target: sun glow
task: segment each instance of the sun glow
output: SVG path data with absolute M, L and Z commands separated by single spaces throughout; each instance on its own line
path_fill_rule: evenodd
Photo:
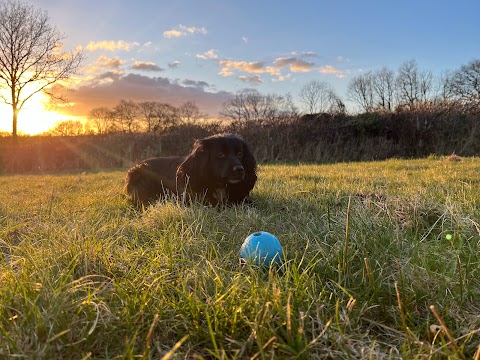
M 17 128 L 19 134 L 34 135 L 46 132 L 54 127 L 58 122 L 75 119 L 75 117 L 59 113 L 48 109 L 48 98 L 39 92 L 26 102 L 24 107 L 19 111 Z M 12 106 L 2 103 L 0 105 L 0 131 L 12 132 Z

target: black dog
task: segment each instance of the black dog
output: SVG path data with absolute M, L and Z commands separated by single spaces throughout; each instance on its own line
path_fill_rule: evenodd
M 168 157 L 147 159 L 133 166 L 127 173 L 125 189 L 135 204 L 139 206 L 146 205 L 153 202 L 167 194 L 175 194 L 199 199 L 212 205 L 240 203 L 246 199 L 256 182 L 256 162 L 248 146 L 240 136 L 231 134 L 222 134 L 212 136 L 196 141 L 190 154 L 186 157 Z

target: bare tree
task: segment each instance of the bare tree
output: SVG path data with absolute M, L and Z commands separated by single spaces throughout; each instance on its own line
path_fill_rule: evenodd
M 299 100 L 304 104 L 306 112 L 310 114 L 314 114 L 318 113 L 327 112 L 332 104 L 331 100 L 332 98 L 331 96 L 333 91 L 331 87 L 327 82 L 312 80 L 304 85 L 300 91 Z
M 225 117 L 236 121 L 249 122 L 253 121 L 262 124 L 272 122 L 288 116 L 294 116 L 296 109 L 292 100 L 291 95 L 283 96 L 274 93 L 270 94 L 264 95 L 255 90 L 248 89 L 239 92 L 229 100 L 223 104 L 221 114 Z
M 206 115 L 201 113 L 198 107 L 195 102 L 191 101 L 187 101 L 182 105 L 178 108 L 178 115 L 181 122 L 185 124 L 188 123 L 194 123 L 201 119 L 206 117 Z
M 162 131 L 170 129 L 178 125 L 180 121 L 179 120 L 178 109 L 170 104 L 164 103 L 157 103 L 156 110 L 156 122 L 153 129 L 155 131 Z
M 294 102 L 294 101 L 293 97 L 291 93 L 287 92 L 282 98 L 283 100 L 281 104 L 280 113 L 280 114 L 284 119 L 289 120 L 294 120 L 298 118 L 300 114 L 298 109 Z
M 343 101 L 342 100 L 335 92 L 331 91 L 329 98 L 330 106 L 328 110 L 328 113 L 334 115 L 338 115 L 345 114 L 346 112 L 346 107 Z
M 397 94 L 400 105 L 407 105 L 412 110 L 417 106 L 428 101 L 433 85 L 433 74 L 429 71 L 420 71 L 415 60 L 409 60 L 400 65 L 396 81 Z
M 142 102 L 138 104 L 138 110 L 139 114 L 146 126 L 147 132 L 152 132 L 158 120 L 158 102 L 148 101 L 146 102 Z
M 417 64 L 415 60 L 412 60 L 402 63 L 399 69 L 396 81 L 398 99 L 401 105 L 409 105 L 411 109 L 418 100 L 418 68 Z
M 66 120 L 57 123 L 54 128 L 48 131 L 49 134 L 56 136 L 79 136 L 85 134 L 85 130 L 84 125 L 81 121 L 75 120 Z
M 114 109 L 116 117 L 117 122 L 120 124 L 122 131 L 132 133 L 137 130 L 137 122 L 139 113 L 138 110 L 138 105 L 134 101 L 130 100 L 126 100 L 122 99 L 119 103 Z
M 364 112 L 369 112 L 373 111 L 375 107 L 374 104 L 373 77 L 371 72 L 367 72 L 367 73 L 356 76 L 349 82 L 347 93 L 350 100 L 361 108 Z
M 472 61 L 466 65 L 461 66 L 459 70 L 453 72 L 448 80 L 448 90 L 451 95 L 458 99 L 464 104 L 470 106 L 476 106 L 480 105 L 480 60 L 477 59 Z
M 233 120 L 242 121 L 248 122 L 257 120 L 258 121 L 261 115 L 262 111 L 260 110 L 262 102 L 262 95 L 258 91 L 254 90 L 243 90 L 239 92 L 229 100 L 224 103 L 221 113 L 224 116 Z
M 88 115 L 88 120 L 92 123 L 98 134 L 104 134 L 115 130 L 116 127 L 115 122 L 115 116 L 114 112 L 110 109 L 106 107 L 99 107 L 91 110 Z
M 377 71 L 372 74 L 372 84 L 375 106 L 377 108 L 389 111 L 394 111 L 395 80 L 395 76 L 394 71 L 384 67 Z
M 17 138 L 17 130 L 18 114 L 28 100 L 37 93 L 43 92 L 53 96 L 52 89 L 54 84 L 58 84 L 76 74 L 83 58 L 82 52 L 61 52 L 61 41 L 66 37 L 49 24 L 49 18 L 46 12 L 36 9 L 32 6 L 16 1 L 1 1 L 0 3 L 0 84 L 10 90 L 8 95 L 0 95 L 1 99 L 7 104 L 12 106 L 13 117 L 12 122 L 12 137 Z

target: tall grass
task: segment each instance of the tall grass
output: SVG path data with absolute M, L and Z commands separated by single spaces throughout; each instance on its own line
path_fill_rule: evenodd
M 124 171 L 0 177 L 0 357 L 37 359 L 186 358 L 208 359 L 281 358 L 474 358 L 480 342 L 480 267 L 478 255 L 480 244 L 480 160 L 468 159 L 453 163 L 439 157 L 422 160 L 392 160 L 373 163 L 260 165 L 258 185 L 252 194 L 254 205 L 215 209 L 197 204 L 187 207 L 165 200 L 143 211 L 136 211 L 121 194 Z M 284 264 L 275 268 L 258 268 L 239 262 L 239 250 L 245 236 L 259 229 L 275 233 L 284 247 Z

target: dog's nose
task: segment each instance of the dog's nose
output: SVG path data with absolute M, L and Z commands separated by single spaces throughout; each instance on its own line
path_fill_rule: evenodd
M 233 171 L 236 173 L 243 173 L 244 171 L 244 170 L 243 166 L 239 165 L 233 167 Z

